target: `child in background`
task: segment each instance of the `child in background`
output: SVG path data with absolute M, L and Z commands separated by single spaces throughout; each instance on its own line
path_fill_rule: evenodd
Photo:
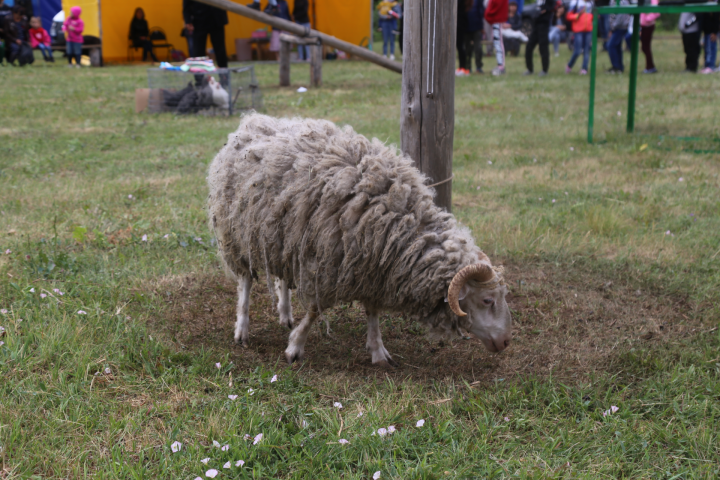
M 612 67 L 606 72 L 611 74 L 624 73 L 623 54 L 623 42 L 626 38 L 632 17 L 628 14 L 610 14 L 610 24 L 611 36 L 608 42 L 607 48 Z M 620 5 L 626 6 L 630 4 L 625 0 L 621 0 Z
M 397 6 L 397 2 L 384 0 L 379 3 L 377 7 L 379 11 L 379 23 L 382 30 L 383 42 L 383 55 L 388 58 L 388 46 L 389 48 L 390 52 L 389 59 L 394 60 L 395 37 L 394 32 L 397 28 L 397 18 L 398 14 L 393 9 Z
M 720 12 L 705 12 L 698 14 L 700 24 L 704 37 L 704 69 L 700 72 L 704 74 L 714 73 L 717 54 L 717 46 L 718 34 L 720 30 Z
M 657 73 L 653 58 L 651 44 L 656 22 L 660 15 L 659 13 L 640 13 L 640 22 L 641 28 L 640 35 L 643 53 L 646 58 L 646 68 L 642 73 L 649 74 Z M 651 0 L 651 5 L 658 5 L 658 0 Z
M 683 44 L 686 57 L 685 61 L 686 67 L 683 73 L 696 73 L 698 68 L 698 61 L 700 50 L 700 26 L 695 13 L 686 12 L 680 14 L 679 23 L 679 29 L 682 35 Z
M 30 43 L 33 49 L 39 49 L 41 52 L 45 61 L 54 62 L 52 51 L 50 47 L 51 43 L 50 37 L 47 31 L 43 28 L 39 17 L 32 17 L 30 21 L 30 27 L 29 31 Z
M 567 13 L 566 17 L 568 21 L 572 22 L 572 30 L 574 33 L 574 50 L 570 60 L 566 67 L 566 73 L 570 73 L 575 62 L 582 52 L 583 60 L 582 67 L 580 71 L 580 75 L 586 75 L 587 71 L 590 51 L 593 26 L 593 14 L 586 11 L 592 9 L 592 4 L 586 2 L 581 0 Z
M 502 36 L 502 25 L 507 22 L 508 18 L 509 4 L 508 0 L 485 0 L 487 3 L 485 7 L 485 20 L 492 26 L 493 41 L 493 45 L 496 53 L 497 67 L 492 70 L 492 75 L 497 76 L 505 74 L 505 53 Z
M 65 21 L 63 25 L 63 30 L 67 35 L 67 53 L 69 65 L 72 66 L 72 59 L 75 58 L 76 62 L 76 67 L 80 68 L 81 64 L 82 48 L 83 40 L 84 22 L 80 17 L 81 13 L 81 9 L 78 5 L 71 8 L 71 15 Z

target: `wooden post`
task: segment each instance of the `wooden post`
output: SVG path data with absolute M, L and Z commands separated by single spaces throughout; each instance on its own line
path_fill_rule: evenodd
M 401 109 L 401 149 L 415 161 L 417 167 L 431 179 L 431 184 L 443 182 L 436 186 L 436 204 L 451 212 L 452 165 L 454 126 L 454 83 L 457 7 L 456 0 L 406 0 L 404 6 L 404 21 L 403 66 Z
M 291 44 L 290 42 L 281 40 L 280 50 L 279 55 L 279 80 L 280 86 L 290 86 L 290 56 Z
M 310 45 L 310 82 L 312 87 L 320 87 L 322 84 L 322 64 L 323 48 L 322 44 Z

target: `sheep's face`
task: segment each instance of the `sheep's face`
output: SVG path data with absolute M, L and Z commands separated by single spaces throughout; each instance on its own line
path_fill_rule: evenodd
M 461 290 L 459 298 L 461 307 L 468 316 L 470 332 L 481 340 L 486 348 L 492 352 L 500 352 L 508 346 L 512 337 L 512 318 L 505 297 L 508 289 L 503 283 L 490 290 L 473 287 L 472 282 L 468 282 Z

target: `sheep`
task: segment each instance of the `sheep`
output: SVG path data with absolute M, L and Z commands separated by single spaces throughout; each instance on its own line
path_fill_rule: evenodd
M 219 256 L 227 272 L 238 279 L 238 301 L 234 340 L 249 345 L 249 293 L 258 270 L 263 269 L 271 288 L 270 276 L 275 277 L 280 323 L 292 329 L 285 355 L 289 363 L 303 359 L 304 348 L 311 325 L 322 311 L 340 303 L 362 302 L 367 316 L 367 348 L 374 364 L 386 367 L 397 365 L 383 345 L 378 319 L 381 311 L 399 312 L 425 323 L 432 335 L 445 337 L 469 332 L 479 338 L 487 349 L 498 353 L 510 343 L 512 320 L 505 298 L 507 290 L 502 267 L 495 267 L 475 243 L 468 228 L 459 225 L 454 216 L 433 204 L 434 191 L 426 185 L 428 179 L 414 166 L 413 161 L 393 147 L 357 134 L 348 126 L 341 128 L 326 120 L 277 118 L 253 113 L 246 115 L 209 167 L 208 218 L 217 240 Z M 292 317 L 290 289 L 294 289 L 308 313 L 297 325 Z

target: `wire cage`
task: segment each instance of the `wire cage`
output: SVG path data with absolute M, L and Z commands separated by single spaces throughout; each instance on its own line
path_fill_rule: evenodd
M 235 115 L 251 109 L 258 110 L 262 108 L 262 96 L 256 77 L 253 66 L 217 69 L 212 72 L 189 72 L 156 68 L 148 69 L 148 83 L 149 89 L 148 112 L 153 113 L 171 112 L 179 114 L 226 115 Z

